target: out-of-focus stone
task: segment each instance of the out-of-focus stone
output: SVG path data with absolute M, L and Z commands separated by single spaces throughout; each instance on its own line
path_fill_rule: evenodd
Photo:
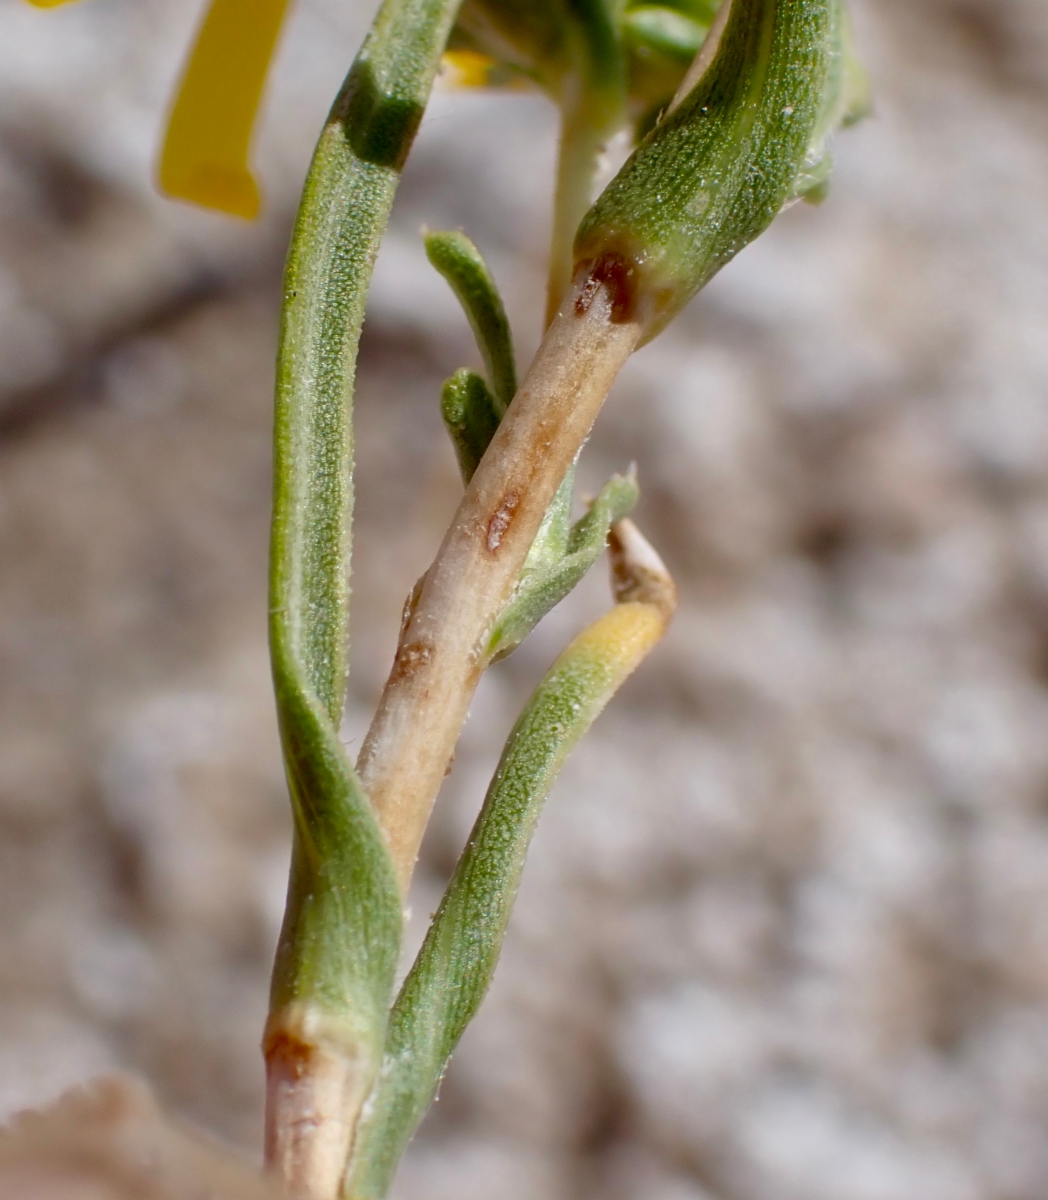
M 278 1200 L 281 1191 L 233 1152 L 166 1118 L 143 1083 L 128 1076 L 107 1076 L 66 1094 L 45 1111 L 20 1113 L 7 1129 L 0 1131 L 0 1196 L 5 1200 L 198 1200 L 202 1197 L 220 1197 L 224 1200 Z

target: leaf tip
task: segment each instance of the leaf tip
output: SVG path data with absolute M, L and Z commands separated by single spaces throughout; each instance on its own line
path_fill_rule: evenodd
M 656 609 L 667 625 L 677 608 L 678 594 L 676 586 L 662 559 L 632 521 L 625 518 L 612 525 L 608 540 L 611 565 L 611 584 L 616 603 L 643 603 Z

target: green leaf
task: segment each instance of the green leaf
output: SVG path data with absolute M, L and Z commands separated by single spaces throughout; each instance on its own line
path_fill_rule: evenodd
M 830 52 L 827 80 L 824 88 L 820 113 L 791 194 L 819 204 L 827 195 L 833 168 L 833 158 L 827 144 L 829 138 L 839 127 L 853 124 L 868 113 L 871 101 L 868 78 L 855 53 L 850 16 L 842 0 L 831 6 Z
M 632 113 L 636 114 L 634 137 L 638 141 L 647 134 L 670 104 L 708 32 L 709 20 L 699 20 L 675 6 L 644 4 L 630 7 L 622 17 L 622 30 L 629 63 L 629 93 Z
M 527 556 L 522 573 L 550 568 L 562 559 L 567 552 L 571 529 L 571 513 L 573 504 L 576 467 L 573 463 L 555 494 Z
M 721 4 L 721 0 L 660 0 L 660 6 L 674 10 L 696 22 L 707 27 L 711 24 Z M 626 6 L 626 15 L 651 4 L 651 0 L 629 0 Z
M 399 949 L 401 904 L 392 863 L 370 807 L 338 736 L 346 679 L 353 440 L 351 414 L 355 361 L 371 271 L 405 158 L 420 121 L 457 6 L 454 0 L 385 0 L 322 131 L 305 186 L 286 269 L 277 377 L 274 459 L 274 499 L 270 575 L 270 641 L 277 705 L 295 825 L 292 877 L 272 985 L 271 1021 L 290 1006 L 303 1006 L 318 1014 L 365 1070 L 377 1068 Z
M 834 48 L 835 13 L 840 0 L 734 0 L 713 62 L 682 102 L 650 132 L 584 218 L 575 242 L 576 268 L 588 270 L 591 281 L 614 286 L 618 319 L 642 319 L 650 340 L 711 277 L 766 228 L 790 198 L 823 116 Z
M 569 645 L 539 686 L 512 731 L 479 816 L 417 958 L 400 991 L 392 1011 L 380 1078 L 362 1119 L 348 1194 L 354 1200 L 378 1200 L 386 1194 L 404 1149 L 437 1090 L 452 1051 L 480 1005 L 496 966 L 529 846 L 542 807 L 565 759 L 651 644 L 650 635 L 644 646 L 602 631 L 614 611 Z
M 301 1005 L 324 1017 L 325 1039 L 338 1041 L 347 1055 L 376 1070 L 399 950 L 402 919 L 400 899 L 392 864 L 359 781 L 325 715 L 306 692 L 277 683 L 283 749 L 294 818 L 294 839 L 287 905 L 274 965 L 271 992 L 271 1012 L 274 1017 Z
M 568 39 L 569 21 L 563 0 L 464 0 L 453 35 L 453 44 L 468 46 L 517 67 L 549 91 L 556 92 L 562 74 L 571 66 Z
M 516 372 L 511 334 L 503 303 L 487 265 L 472 241 L 461 232 L 427 232 L 424 236 L 425 249 L 430 262 L 449 283 L 466 313 L 488 372 L 490 385 L 498 404 L 498 416 L 505 412 L 516 391 Z
M 519 645 L 541 619 L 579 583 L 605 548 L 610 528 L 632 510 L 639 496 L 635 475 L 614 476 L 604 487 L 585 515 L 571 529 L 565 539 L 563 533 L 570 505 L 574 471 L 571 470 L 549 511 L 512 595 L 490 634 L 487 650 L 492 659 L 503 658 Z
M 624 15 L 622 26 L 627 45 L 635 52 L 642 51 L 664 56 L 684 67 L 688 66 L 701 46 L 708 28 L 670 7 L 649 4 L 633 8 Z
M 454 445 L 464 484 L 468 485 L 499 424 L 501 414 L 500 407 L 482 377 L 463 367 L 447 380 L 442 388 L 441 409 L 443 421 Z
M 570 100 L 568 93 L 575 90 L 565 82 L 572 75 L 588 90 L 613 92 L 622 87 L 622 67 L 616 19 L 621 4 L 616 0 L 464 0 L 455 34 L 464 43 L 526 72 L 560 102 Z

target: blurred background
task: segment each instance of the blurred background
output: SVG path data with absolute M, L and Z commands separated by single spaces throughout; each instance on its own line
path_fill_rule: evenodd
M 644 495 L 637 517 L 678 578 L 683 604 L 669 635 L 571 758 L 540 825 L 496 981 L 397 1180 L 396 1200 L 1037 1200 L 1048 1193 L 1048 314 L 1048 9 L 1041 0 L 853 0 L 859 47 L 874 80 L 876 116 L 837 139 L 838 172 L 823 208 L 793 207 L 623 373 L 583 459 L 583 491 L 636 460 Z M 289 824 L 268 681 L 265 630 L 272 371 L 282 257 L 312 140 L 374 8 L 372 0 L 298 0 L 274 71 L 257 148 L 266 215 L 252 226 L 159 199 L 150 181 L 165 110 L 203 5 L 197 0 L 90 0 L 48 13 L 0 0 L 0 1120 L 99 1073 L 125 1069 L 147 1079 L 165 1109 L 258 1158 L 263 1090 L 259 1040 L 285 883 Z M 379 264 L 360 356 L 353 666 L 344 736 L 358 746 L 391 659 L 402 601 L 433 553 L 461 490 L 437 411 L 441 379 L 477 358 L 463 317 L 422 254 L 419 226 L 465 228 L 491 261 L 525 360 L 538 343 L 556 125 L 540 96 L 435 95 L 407 171 Z M 476 811 L 503 739 L 531 687 L 569 637 L 609 602 L 598 571 L 483 683 L 428 838 L 413 901 L 415 945 Z

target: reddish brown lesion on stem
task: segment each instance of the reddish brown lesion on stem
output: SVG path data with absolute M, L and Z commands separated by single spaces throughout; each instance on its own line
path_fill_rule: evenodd
M 493 555 L 497 553 L 505 535 L 512 522 L 520 503 L 520 493 L 513 489 L 504 496 L 487 523 L 485 541 L 485 546 L 489 554 Z
M 634 320 L 637 314 L 640 273 L 638 265 L 626 256 L 618 253 L 606 252 L 595 259 L 580 266 L 581 285 L 576 294 L 574 304 L 576 316 L 586 315 L 595 296 L 604 288 L 610 302 L 610 320 L 617 324 L 626 324 Z
M 433 646 L 425 640 L 419 640 L 399 644 L 392 669 L 391 677 L 399 680 L 408 677 L 423 668 L 431 659 L 433 652 Z

